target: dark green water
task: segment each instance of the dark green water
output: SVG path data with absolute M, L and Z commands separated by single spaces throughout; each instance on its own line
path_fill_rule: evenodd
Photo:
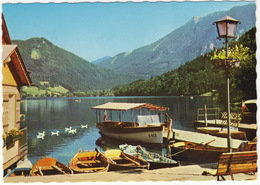
M 124 144 L 124 141 L 115 141 L 111 139 L 100 137 L 99 131 L 95 126 L 95 112 L 91 108 L 91 107 L 108 102 L 118 102 L 141 103 L 150 103 L 170 108 L 169 115 L 173 120 L 173 128 L 194 131 L 193 123 L 195 119 L 197 108 L 203 108 L 205 104 L 210 108 L 214 107 L 212 97 L 199 97 L 193 96 L 195 97 L 90 97 L 80 98 L 81 101 L 76 101 L 76 98 L 50 98 L 26 99 L 21 102 L 21 113 L 26 115 L 26 119 L 22 124 L 28 127 L 28 148 L 29 146 L 28 157 L 30 161 L 34 164 L 38 159 L 44 156 L 48 156 L 56 158 L 67 165 L 69 161 L 80 148 L 84 150 L 92 150 L 97 146 L 102 152 L 108 148 L 115 148 L 119 143 Z M 71 134 L 65 132 L 65 127 L 77 128 L 77 133 Z M 149 145 L 147 149 L 164 153 L 164 148 L 153 147 Z M 37 138 L 38 132 L 42 132 L 45 131 L 46 136 L 42 139 Z M 59 136 L 51 135 L 51 132 L 55 132 L 59 130 Z M 88 124 L 88 128 L 81 128 L 81 125 L 85 125 Z

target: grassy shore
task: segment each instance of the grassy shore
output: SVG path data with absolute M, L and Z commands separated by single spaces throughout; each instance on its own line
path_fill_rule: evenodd
M 82 182 L 119 182 L 117 181 L 125 182 L 132 181 L 137 182 L 154 181 L 152 182 L 161 181 L 217 181 L 217 177 L 210 175 L 201 175 L 205 171 L 211 171 L 216 168 L 216 164 L 190 165 L 170 168 L 166 168 L 154 170 L 149 170 L 126 172 L 112 172 L 90 173 L 79 174 L 67 175 L 44 176 L 26 177 L 11 177 L 3 179 L 5 183 L 16 183 L 20 182 L 27 183 L 44 182 L 42 183 L 59 182 L 71 182 L 75 183 Z M 246 174 L 241 173 L 241 174 L 234 174 L 235 181 L 241 181 L 246 180 L 248 184 L 249 182 L 254 184 L 259 183 L 257 180 L 257 174 Z M 231 180 L 230 176 L 225 176 L 226 180 Z

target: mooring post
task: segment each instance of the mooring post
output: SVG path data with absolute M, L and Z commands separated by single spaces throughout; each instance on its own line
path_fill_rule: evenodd
M 207 108 L 205 103 L 204 108 L 204 113 L 205 125 L 207 128 Z

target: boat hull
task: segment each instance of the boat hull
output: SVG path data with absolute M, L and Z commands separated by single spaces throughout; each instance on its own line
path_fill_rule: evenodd
M 57 159 L 49 157 L 45 157 L 40 159 L 33 165 L 31 172 L 30 171 L 31 176 L 41 176 L 50 175 L 67 174 L 73 174 L 73 173 L 69 167 L 62 163 L 58 161 L 57 160 Z
M 220 157 L 222 153 L 228 152 L 228 149 L 225 147 L 218 147 L 210 146 L 207 144 L 198 144 L 190 142 L 179 142 L 171 145 L 171 148 L 172 158 L 178 158 L 182 161 L 194 163 L 205 163 L 218 162 L 219 158 Z M 237 151 L 237 149 L 233 149 L 233 152 Z
M 149 167 L 150 170 L 155 169 L 165 168 L 178 167 L 179 165 L 179 163 L 172 163 L 162 162 L 158 162 L 148 161 L 150 164 L 150 169 Z
M 163 126 L 140 127 L 109 127 L 102 125 L 104 124 L 97 123 L 97 127 L 100 131 L 100 132 L 106 136 L 114 138 L 119 140 L 136 142 L 143 143 L 151 143 L 162 144 L 163 142 Z
M 109 150 L 105 152 L 105 155 L 108 159 L 109 163 L 109 171 L 113 171 L 130 170 L 138 170 L 149 169 L 150 165 L 147 161 L 140 159 L 136 157 L 122 152 L 123 151 L 117 150 Z
M 220 157 L 222 153 L 226 152 L 228 151 L 206 151 L 190 149 L 176 156 L 172 157 L 173 159 L 177 158 L 181 160 L 182 161 L 193 163 L 209 163 L 218 162 L 219 158 Z M 176 154 L 175 153 L 185 150 L 182 148 L 178 148 L 172 147 L 171 150 L 172 154 Z
M 202 133 L 209 134 L 213 136 L 221 137 L 226 138 L 227 138 L 228 134 L 227 130 L 223 130 L 223 132 L 220 128 L 216 127 L 215 128 L 217 129 L 213 130 L 215 129 L 211 129 L 215 127 L 197 127 L 197 130 Z M 231 134 L 231 138 L 236 139 L 244 140 L 248 139 L 246 137 L 246 133 L 242 131 L 230 130 Z
M 90 150 L 88 151 L 83 151 L 85 152 L 80 151 L 70 160 L 69 165 L 72 170 L 77 173 L 85 173 L 100 172 L 104 172 L 108 171 L 109 165 L 109 164 L 106 157 L 100 152 Z
M 144 148 L 139 145 L 138 146 L 134 146 L 125 144 L 121 145 L 119 145 L 119 147 L 123 152 L 134 156 L 145 160 L 150 163 L 150 168 L 148 169 L 153 169 L 166 168 L 175 167 L 179 166 L 179 163 L 176 161 L 169 158 L 163 156 L 157 153 L 153 152 L 149 152 Z

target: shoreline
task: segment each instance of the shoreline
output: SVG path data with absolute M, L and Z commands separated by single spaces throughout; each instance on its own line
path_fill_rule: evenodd
M 169 168 L 165 168 L 153 170 L 147 170 L 125 171 L 104 172 L 96 173 L 87 173 L 68 175 L 39 176 L 21 177 L 13 177 L 3 178 L 3 183 L 33 183 L 37 182 L 46 183 L 56 182 L 60 183 L 65 182 L 77 183 L 84 182 L 130 182 L 128 181 L 135 182 L 141 182 L 152 181 L 152 182 L 165 181 L 217 181 L 217 177 L 210 175 L 201 175 L 205 171 L 211 171 L 215 169 L 216 163 L 209 163 L 207 164 L 202 164 L 198 165 L 196 164 Z M 235 181 L 244 181 L 257 182 L 258 181 L 257 177 L 257 173 L 253 174 L 245 174 L 242 173 L 238 174 L 234 174 Z M 225 176 L 226 181 L 230 181 L 231 180 L 230 176 Z

